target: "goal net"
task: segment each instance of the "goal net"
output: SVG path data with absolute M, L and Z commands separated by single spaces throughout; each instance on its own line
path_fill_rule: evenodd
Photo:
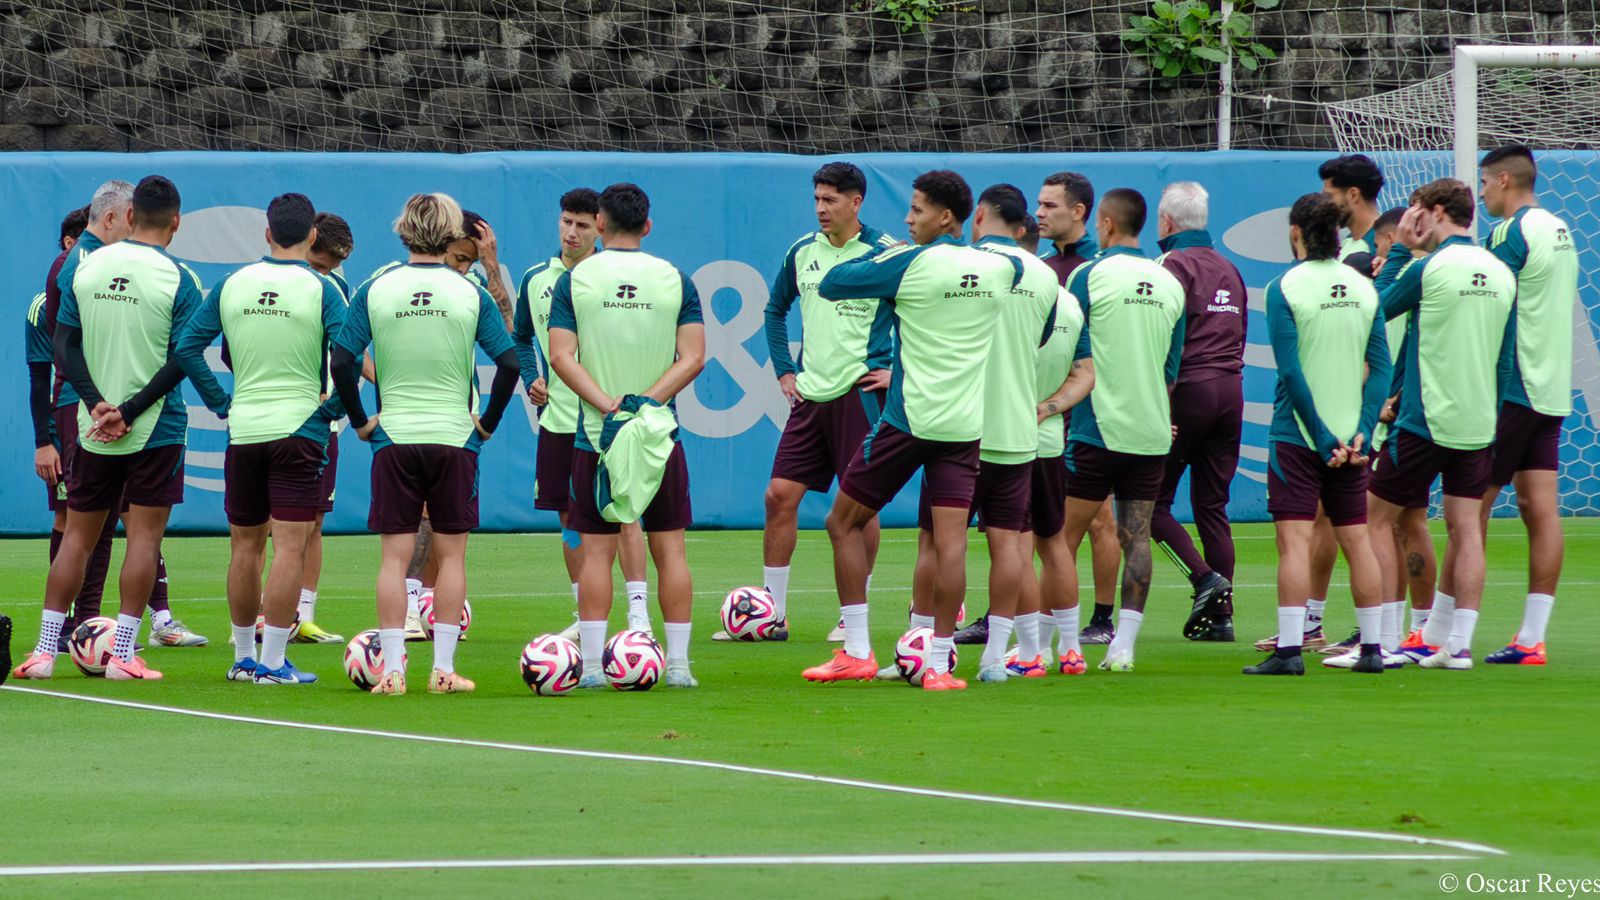
M 1470 59 L 1465 72 L 1459 53 L 1455 70 L 1400 89 L 1368 97 L 1328 104 L 1325 109 L 1340 151 L 1367 153 L 1381 165 L 1387 182 L 1378 200 L 1381 208 L 1406 205 L 1411 191 L 1439 177 L 1458 176 L 1477 189 L 1476 160 L 1484 151 L 1514 142 L 1534 148 L 1539 170 L 1538 198 L 1541 205 L 1568 221 L 1580 254 L 1579 301 L 1574 314 L 1574 412 L 1565 425 L 1561 450 L 1561 493 L 1564 514 L 1600 515 L 1600 350 L 1595 343 L 1600 330 L 1600 48 L 1573 48 L 1555 64 L 1503 65 L 1491 57 L 1481 63 Z M 1457 124 L 1457 81 L 1476 99 L 1477 115 Z M 1480 206 L 1476 232 L 1484 238 L 1494 224 Z M 1495 511 L 1508 515 L 1515 510 L 1514 496 L 1507 490 Z M 1493 52 L 1496 48 L 1469 48 Z

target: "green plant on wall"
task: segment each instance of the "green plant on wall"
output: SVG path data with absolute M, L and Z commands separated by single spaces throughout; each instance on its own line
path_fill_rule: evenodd
M 871 10 L 885 14 L 898 25 L 900 31 L 907 32 L 918 29 L 926 29 L 943 11 L 952 10 L 965 11 L 969 7 L 964 7 L 952 0 L 873 0 Z
M 1222 9 L 1214 9 L 1204 0 L 1156 0 L 1149 15 L 1134 15 L 1120 37 L 1133 54 L 1147 58 L 1155 71 L 1165 78 L 1203 74 L 1227 62 L 1229 55 L 1247 70 L 1255 71 L 1262 60 L 1276 59 L 1275 51 L 1255 40 L 1254 26 L 1248 10 L 1267 10 L 1277 6 L 1280 0 L 1241 0 L 1225 18 Z

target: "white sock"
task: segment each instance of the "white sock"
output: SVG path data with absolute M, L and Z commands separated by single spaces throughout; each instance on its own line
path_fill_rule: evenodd
M 773 598 L 778 618 L 781 622 L 786 619 L 788 585 L 790 577 L 791 567 L 786 565 L 781 567 L 763 567 L 763 585 Z
M 949 672 L 950 655 L 954 646 L 953 635 L 943 637 L 935 636 L 932 641 L 930 665 L 935 673 L 943 674 Z
M 1142 612 L 1123 610 L 1119 612 L 1113 641 L 1107 652 L 1132 653 L 1143 617 Z
M 435 624 L 434 629 L 433 652 L 434 668 L 447 673 L 454 673 L 454 658 L 461 632 L 460 625 Z
M 1455 610 L 1455 597 L 1436 590 L 1432 611 L 1425 627 L 1422 639 L 1425 644 L 1436 647 L 1441 646 L 1447 641 L 1452 630 Z
M 1451 632 L 1445 644 L 1443 652 L 1453 655 L 1464 650 L 1470 650 L 1474 631 L 1479 617 L 1479 610 L 1456 609 Z
M 1515 643 L 1526 647 L 1532 647 L 1544 641 L 1555 598 L 1549 594 L 1530 593 L 1526 595 L 1524 615 Z
M 125 662 L 131 661 L 133 654 L 133 647 L 142 622 L 140 618 L 118 613 L 113 645 L 113 655 Z
M 1321 626 L 1325 610 L 1326 600 L 1311 598 L 1306 601 L 1305 609 L 1306 611 L 1304 631 L 1311 631 Z
M 1360 635 L 1359 640 L 1361 644 L 1381 644 L 1381 632 L 1382 606 L 1376 606 L 1363 608 L 1358 607 L 1355 612 Z
M 248 659 L 255 659 L 255 628 L 252 624 L 244 626 L 231 625 L 233 638 L 235 662 L 242 662 Z
M 668 664 L 679 663 L 687 664 L 689 662 L 688 651 L 692 627 L 692 623 L 688 622 L 676 623 L 667 621 L 664 625 L 666 640 L 666 660 Z
M 922 627 L 932 628 L 934 625 L 934 616 L 918 614 L 912 612 L 909 617 L 909 623 L 911 628 Z
M 318 593 L 314 590 L 302 589 L 300 593 L 300 598 L 298 604 L 298 611 L 301 623 L 313 622 L 315 618 L 315 610 Z
M 841 606 L 841 615 L 845 631 L 844 649 L 847 655 L 857 659 L 866 659 L 871 656 L 870 637 L 868 630 L 868 605 L 864 602 Z
M 1381 606 L 1382 612 L 1381 622 L 1380 641 L 1382 648 L 1385 652 L 1393 653 L 1398 651 L 1401 636 L 1399 632 L 1405 613 L 1405 606 L 1404 601 L 1384 601 Z
M 1303 644 L 1303 638 L 1309 618 L 1307 607 L 1279 607 L 1277 613 L 1279 625 L 1277 643 L 1278 648 L 1300 648 Z
M 279 627 L 268 624 L 263 626 L 262 633 L 262 655 L 259 661 L 263 667 L 274 670 L 282 668 L 285 664 L 286 646 L 292 629 L 288 627 Z
M 573 595 L 575 605 L 578 602 L 580 586 L 576 581 L 571 584 L 571 588 Z
M 579 620 L 580 644 L 585 673 L 600 672 L 606 639 L 607 620 Z
M 634 617 L 643 616 L 648 618 L 648 584 L 644 581 L 630 581 L 625 583 L 625 589 L 628 599 L 628 617 Z
M 1419 632 L 1423 630 L 1431 615 L 1431 609 L 1423 609 L 1411 607 L 1411 632 Z
M 991 613 L 988 618 L 988 634 L 985 648 L 980 660 L 980 667 L 1002 663 L 1009 644 L 1014 624 L 1013 618 L 1003 617 Z
M 390 629 L 379 629 L 379 637 L 385 675 L 391 672 L 399 672 L 404 673 L 406 660 L 405 647 L 405 630 L 400 627 Z
M 1078 651 L 1081 655 L 1080 634 L 1080 607 L 1075 606 L 1069 609 L 1052 609 L 1052 617 L 1056 626 L 1058 637 L 1060 655 L 1065 656 L 1068 651 Z
M 1038 615 L 1038 644 L 1039 652 L 1044 653 L 1051 651 L 1055 635 L 1057 631 L 1053 615 L 1042 610 Z
M 1015 621 L 1015 631 L 1017 638 L 1017 657 L 1020 662 L 1031 661 L 1040 655 L 1040 641 L 1039 636 L 1041 615 L 1036 612 L 1016 616 Z
M 419 613 L 419 602 L 423 589 L 422 582 L 418 579 L 406 578 L 407 604 L 407 614 L 414 616 Z
M 174 621 L 169 608 L 169 610 L 151 610 L 151 619 L 152 629 L 158 629 L 166 627 Z
M 56 656 L 58 652 L 59 642 L 67 614 L 46 609 L 42 611 L 39 638 L 34 652 Z

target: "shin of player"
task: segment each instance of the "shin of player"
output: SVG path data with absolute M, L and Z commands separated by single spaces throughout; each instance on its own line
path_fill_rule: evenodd
M 656 566 L 666 639 L 668 687 L 696 687 L 688 656 L 692 587 L 683 533 L 692 522 L 687 463 L 677 433 L 673 400 L 704 369 L 705 339 L 699 296 L 691 279 L 674 265 L 639 249 L 651 229 L 649 198 L 637 185 L 612 184 L 599 197 L 596 226 L 606 249 L 561 274 L 553 286 L 549 318 L 551 368 L 581 401 L 574 440 L 568 526 L 580 535 L 579 630 L 584 664 L 580 687 L 602 686 L 601 661 L 612 598 L 611 577 L 622 521 L 640 520 Z M 642 463 L 631 472 L 657 465 L 654 492 L 625 476 L 609 481 L 613 501 L 602 510 L 596 498 L 595 484 L 611 476 L 601 468 L 601 448 L 635 462 L 628 452 L 665 463 Z
M 379 631 L 385 670 L 373 693 L 405 693 L 405 570 L 426 505 L 435 536 L 434 551 L 440 565 L 435 590 L 436 619 L 430 693 L 471 692 L 476 685 L 456 673 L 454 658 L 466 595 L 465 556 L 468 534 L 478 525 L 477 465 L 479 448 L 494 432 L 516 388 L 519 366 L 501 314 L 488 292 L 444 264 L 445 250 L 463 234 L 463 215 L 457 202 L 444 194 L 418 194 L 409 198 L 394 228 L 410 252 L 409 261 L 380 273 L 357 290 L 335 344 L 333 364 L 337 392 L 359 437 L 374 444 L 369 529 L 382 535 L 382 560 L 377 584 Z M 369 344 L 383 397 L 382 414 L 366 415 L 359 393 L 360 361 Z M 481 348 L 497 365 L 488 403 L 481 415 L 461 398 L 474 397 L 475 348 Z

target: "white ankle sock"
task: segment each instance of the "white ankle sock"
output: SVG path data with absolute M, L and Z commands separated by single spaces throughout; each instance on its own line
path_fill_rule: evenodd
M 1394 654 L 1398 649 L 1401 637 L 1399 631 L 1405 612 L 1405 601 L 1387 600 L 1382 603 L 1380 642 L 1384 651 Z
M 1359 630 L 1359 640 L 1361 644 L 1381 644 L 1382 610 L 1381 605 L 1363 608 L 1356 608 L 1355 613 Z
M 1413 606 L 1410 611 L 1411 619 L 1411 624 L 1408 634 L 1411 632 L 1421 632 L 1425 627 L 1427 622 L 1431 616 L 1431 609 L 1421 609 Z
M 1053 609 L 1051 613 L 1057 628 L 1059 653 L 1063 656 L 1070 650 L 1081 653 L 1080 635 L 1080 607 L 1075 606 L 1069 609 Z
M 666 660 L 669 665 L 673 663 L 687 663 L 689 659 L 688 652 L 692 627 L 692 623 L 688 622 L 676 623 L 667 621 L 664 625 L 666 641 Z
M 773 598 L 778 618 L 781 622 L 786 619 L 788 586 L 790 578 L 791 566 L 782 566 L 780 567 L 763 567 L 763 585 Z
M 131 661 L 133 654 L 133 649 L 141 624 L 141 619 L 118 613 L 112 654 L 125 662 Z
M 1479 617 L 1479 610 L 1470 610 L 1456 609 L 1454 615 L 1454 620 L 1450 635 L 1445 644 L 1443 652 L 1453 655 L 1464 650 L 1470 650 L 1474 631 Z
M 1432 611 L 1424 628 L 1423 641 L 1430 646 L 1442 646 L 1448 639 L 1453 628 L 1455 608 L 1455 597 L 1436 590 Z
M 152 629 L 158 629 L 166 627 L 174 621 L 169 608 L 168 610 L 152 610 L 150 614 L 151 619 Z
M 404 674 L 407 660 L 405 650 L 405 628 L 378 629 L 385 675 L 391 672 L 400 672 Z
M 242 662 L 248 659 L 254 659 L 256 654 L 255 633 L 255 628 L 253 624 L 244 626 L 230 625 L 233 637 L 235 662 Z
M 1040 614 L 1036 612 L 1020 615 L 1015 618 L 1015 632 L 1017 639 L 1017 657 L 1019 661 L 1024 662 L 1032 660 L 1040 655 Z
M 434 625 L 433 656 L 434 660 L 433 667 L 446 673 L 454 673 L 454 658 L 461 633 L 460 625 L 447 625 L 442 623 Z
M 406 578 L 407 610 L 408 615 L 417 615 L 419 610 L 419 602 L 423 587 L 420 579 Z
M 930 615 L 923 615 L 912 612 L 909 616 L 909 624 L 911 628 L 922 627 L 932 628 L 934 625 L 934 617 Z
M 950 655 L 954 646 L 953 635 L 941 637 L 937 636 L 932 639 L 930 664 L 933 672 L 943 674 L 949 672 Z
M 298 604 L 298 614 L 302 623 L 314 621 L 316 604 L 318 594 L 316 590 L 302 589 L 300 593 L 300 598 Z
M 848 656 L 858 659 L 866 659 L 871 656 L 870 639 L 868 628 L 868 606 L 865 602 L 841 606 L 841 614 L 845 631 L 844 649 Z
M 1305 631 L 1309 631 L 1321 626 L 1325 609 L 1326 601 L 1321 599 L 1308 599 L 1306 603 Z
M 580 646 L 585 672 L 600 672 L 606 640 L 607 620 L 579 620 Z
M 625 582 L 625 589 L 628 599 L 628 613 L 629 617 L 643 616 L 648 618 L 648 583 L 643 581 L 633 582 Z
M 40 633 L 34 652 L 55 656 L 58 652 L 59 643 L 66 616 L 66 612 L 58 612 L 46 609 L 42 611 Z
M 991 613 L 988 618 L 988 634 L 985 648 L 980 660 L 980 666 L 987 666 L 1002 663 L 1009 644 L 1014 625 L 1014 619 L 996 615 Z
M 1301 647 L 1308 617 L 1307 607 L 1279 607 L 1277 613 L 1279 626 L 1277 640 L 1277 646 L 1281 648 Z
M 262 631 L 262 655 L 259 661 L 263 666 L 269 669 L 278 669 L 284 667 L 286 647 L 292 628 L 264 625 Z
M 1553 608 L 1555 597 L 1549 594 L 1530 593 L 1526 596 L 1523 620 L 1518 632 L 1516 643 L 1525 647 L 1531 647 L 1544 642 L 1547 628 Z
M 1107 652 L 1132 653 L 1134 648 L 1143 617 L 1142 613 L 1123 609 L 1118 615 L 1115 633 L 1112 643 Z

